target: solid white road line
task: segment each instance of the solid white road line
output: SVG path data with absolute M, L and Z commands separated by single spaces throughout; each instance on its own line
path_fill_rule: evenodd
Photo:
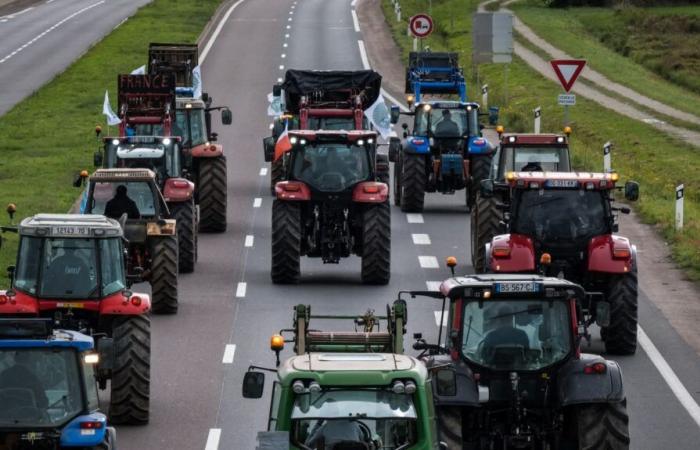
M 417 245 L 431 245 L 431 240 L 428 234 L 412 234 L 412 239 L 414 244 Z
M 445 311 L 444 316 L 442 316 L 443 320 L 442 321 L 442 325 L 440 324 L 440 320 L 442 312 L 442 311 L 438 310 L 434 312 L 436 326 L 440 327 L 438 326 L 446 327 L 448 318 L 447 315 L 447 311 Z
M 422 268 L 431 269 L 435 269 L 439 268 L 439 264 L 437 258 L 434 256 L 418 256 L 420 265 Z
M 223 28 L 228 20 L 230 16 L 233 12 L 244 0 L 239 0 L 229 8 L 224 16 L 217 26 L 214 32 L 211 36 L 209 40 L 200 54 L 199 59 L 200 65 L 204 62 L 208 54 Z
M 244 298 L 246 294 L 247 287 L 247 283 L 245 282 L 239 282 L 237 286 L 236 293 L 236 297 L 239 298 Z
M 432 291 L 439 291 L 442 283 L 442 281 L 426 281 L 427 290 Z
M 253 203 L 253 207 L 256 208 L 260 208 L 262 204 L 262 198 L 255 198 Z
M 640 326 L 638 326 L 638 341 L 643 350 L 645 351 L 676 397 L 699 427 L 700 427 L 700 407 L 689 392 L 682 383 L 675 373 L 648 336 Z
M 222 363 L 227 364 L 232 364 L 234 359 L 235 354 L 236 346 L 235 344 L 227 344 L 225 347 L 224 355 L 223 356 Z
M 418 213 L 407 213 L 406 216 L 408 223 L 424 223 L 424 220 L 422 214 Z
M 268 172 L 268 168 L 264 167 L 260 169 L 259 175 L 262 176 L 266 176 Z
M 371 67 L 369 62 L 363 40 L 358 40 L 358 44 L 363 67 L 365 70 L 369 70 Z
M 209 432 L 205 447 L 205 450 L 218 450 L 221 433 L 221 429 L 215 428 L 211 428 Z
M 357 0 L 352 0 L 351 4 L 351 8 L 352 7 L 354 8 L 356 5 Z
M 357 14 L 356 13 L 355 9 L 352 9 L 351 12 L 353 23 L 355 33 L 356 32 L 360 32 L 360 28 Z
M 254 243 L 254 236 L 252 235 L 248 235 L 245 237 L 245 241 L 244 246 L 247 247 L 253 247 Z

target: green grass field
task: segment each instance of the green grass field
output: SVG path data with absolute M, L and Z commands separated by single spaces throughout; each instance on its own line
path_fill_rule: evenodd
M 570 109 L 574 133 L 572 137 L 572 151 L 576 167 L 588 170 L 602 170 L 602 145 L 609 140 L 614 141 L 613 167 L 620 172 L 622 180 L 635 179 L 641 183 L 641 200 L 634 206 L 645 222 L 655 225 L 670 244 L 675 258 L 693 280 L 700 280 L 700 184 L 696 168 L 700 166 L 700 156 L 694 148 L 660 133 L 652 127 L 617 114 L 579 96 L 576 105 Z M 479 66 L 480 82 L 490 85 L 490 103 L 502 105 L 502 121 L 506 128 L 516 131 L 532 131 L 532 109 L 541 105 L 543 114 L 542 130 L 561 130 L 563 117 L 562 109 L 556 103 L 556 98 L 561 89 L 558 85 L 542 77 L 516 57 L 508 69 L 508 102 L 504 104 L 504 66 L 488 64 Z M 426 40 L 425 45 L 436 51 L 445 50 L 458 51 L 466 74 L 471 75 L 471 13 L 475 11 L 478 2 L 474 0 L 444 0 L 439 3 L 433 2 L 432 15 L 436 22 L 436 32 Z M 407 22 L 396 23 L 390 0 L 383 0 L 382 4 L 394 36 L 406 57 L 413 43 L 406 35 Z M 678 182 L 684 182 L 686 189 L 685 231 L 681 234 L 673 230 L 674 208 L 674 188 Z M 404 18 L 428 10 L 424 1 L 402 0 L 401 4 Z M 472 78 L 468 91 L 475 92 Z
M 84 168 L 92 170 L 92 156 L 97 147 L 94 131 L 95 124 L 104 125 L 104 117 L 101 113 L 105 89 L 109 89 L 113 108 L 116 109 L 116 81 L 118 73 L 127 73 L 147 62 L 148 42 L 194 42 L 213 13 L 222 0 L 155 0 L 96 45 L 63 73 L 9 112 L 0 118 L 0 202 L 17 204 L 16 220 L 40 212 L 66 212 L 79 194 L 71 183 L 75 174 Z M 16 235 L 5 233 L 6 243 L 0 251 L 0 268 L 15 263 Z M 7 285 L 4 268 L 0 273 L 1 286 Z M 3 211 L 2 225 L 8 224 L 9 220 Z

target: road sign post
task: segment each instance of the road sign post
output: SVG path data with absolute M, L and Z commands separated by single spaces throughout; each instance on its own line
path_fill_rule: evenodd
M 611 152 L 613 144 L 609 141 L 604 144 L 603 149 L 603 158 L 604 172 L 608 173 L 612 172 L 611 163 Z
M 569 125 L 569 106 L 574 105 L 575 103 L 575 95 L 571 94 L 568 94 L 574 85 L 578 77 L 581 73 L 586 63 L 586 60 L 552 60 L 550 63 L 560 83 L 566 92 L 567 94 L 559 95 L 559 104 L 564 106 L 564 121 L 565 125 Z
M 683 231 L 683 224 L 684 192 L 684 186 L 685 185 L 681 184 L 676 187 L 675 193 L 676 191 L 675 223 L 675 227 L 677 231 Z
M 483 107 L 485 111 L 488 107 L 488 84 L 484 84 L 482 87 L 482 107 Z
M 540 134 L 541 130 L 541 107 L 538 106 L 537 108 L 533 110 L 534 116 L 534 133 L 536 134 Z

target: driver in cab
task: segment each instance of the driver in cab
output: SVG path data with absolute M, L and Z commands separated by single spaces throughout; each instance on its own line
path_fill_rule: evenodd
M 356 420 L 342 418 L 340 419 L 331 419 L 319 420 L 310 432 L 309 436 L 306 440 L 305 445 L 316 450 L 335 450 L 336 447 L 343 448 L 343 444 L 348 444 L 355 443 L 359 446 L 365 442 L 362 429 Z M 330 399 L 325 402 L 330 417 L 336 417 L 341 415 L 338 406 L 334 400 Z
M 452 119 L 451 111 L 448 109 L 444 109 L 442 112 L 442 119 L 435 127 L 434 133 L 436 137 L 455 137 L 460 136 L 460 128 L 458 124 Z
M 111 200 L 107 202 L 104 212 L 105 216 L 117 220 L 119 220 L 123 214 L 127 214 L 129 219 L 140 219 L 140 213 L 136 204 L 127 194 L 127 187 L 123 185 L 119 185 L 116 189 L 116 194 Z
M 529 340 L 528 336 L 523 330 L 516 328 L 513 324 L 513 320 L 514 312 L 510 306 L 504 305 L 499 308 L 496 315 L 491 321 L 492 330 L 487 334 L 482 343 L 482 353 L 487 361 L 493 361 L 496 357 L 499 348 L 507 348 L 505 349 L 520 348 L 526 351 L 529 347 Z

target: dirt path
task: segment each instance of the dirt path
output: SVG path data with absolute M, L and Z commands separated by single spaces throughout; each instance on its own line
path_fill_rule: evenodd
M 700 329 L 697 325 L 700 321 L 700 290 L 697 284 L 689 281 L 673 261 L 668 246 L 652 226 L 642 224 L 635 214 L 620 217 L 620 227 L 623 232 L 638 248 L 639 281 L 641 290 L 646 294 L 688 344 L 700 355 Z M 405 73 L 405 68 L 399 56 L 400 52 L 391 35 L 380 6 L 380 0 L 359 0 L 356 8 L 371 66 L 383 75 L 383 87 L 397 98 L 403 98 L 403 88 Z M 595 100 L 615 102 L 611 109 L 623 107 L 631 114 L 636 114 L 633 118 L 641 120 L 642 114 L 630 106 L 609 98 L 595 89 L 587 88 L 577 92 L 584 96 L 591 96 Z M 529 52 L 542 62 L 539 72 L 551 80 L 555 77 L 548 62 L 544 61 L 521 46 L 517 46 L 516 53 L 520 50 L 523 55 Z M 527 61 L 528 56 L 520 56 Z

